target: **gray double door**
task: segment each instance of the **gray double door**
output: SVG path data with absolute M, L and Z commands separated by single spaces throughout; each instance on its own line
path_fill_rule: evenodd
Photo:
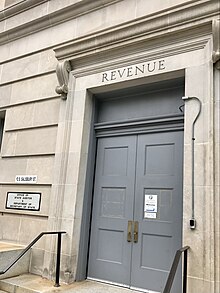
M 176 251 L 182 245 L 182 159 L 183 131 L 178 131 L 156 133 L 98 138 L 92 219 L 88 271 L 88 277 L 109 282 L 117 283 L 127 287 L 144 289 L 149 291 L 162 292 Z M 177 293 L 181 292 L 181 270 L 179 269 L 174 285 L 173 292 Z

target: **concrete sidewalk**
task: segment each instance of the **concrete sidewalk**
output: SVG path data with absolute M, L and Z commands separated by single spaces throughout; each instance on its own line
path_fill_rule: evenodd
M 16 293 L 58 293 L 117 293 L 141 293 L 138 291 L 132 290 L 125 288 L 117 286 L 102 283 L 88 280 L 83 281 L 74 283 L 70 285 L 63 284 L 59 287 L 54 287 L 54 282 L 48 280 L 36 275 L 29 274 L 26 274 L 6 279 L 0 281 L 0 290 L 3 290 L 3 292 Z

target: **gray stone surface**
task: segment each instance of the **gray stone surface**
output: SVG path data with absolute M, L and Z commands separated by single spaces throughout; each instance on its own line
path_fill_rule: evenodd
M 15 258 L 19 255 L 24 248 L 24 246 L 4 242 L 0 242 L 0 271 L 4 270 Z M 9 271 L 2 275 L 0 275 L 0 280 L 6 278 L 19 275 L 25 273 L 27 273 L 29 269 L 30 257 L 30 251 L 22 257 Z
M 54 293 L 58 292 L 67 293 L 138 293 L 138 291 L 116 286 L 93 281 L 86 280 L 81 282 L 76 282 L 70 285 L 63 284 L 59 287 L 54 287 L 54 282 L 44 279 L 36 275 L 30 274 L 24 274 L 24 275 L 11 278 L 0 281 L 0 289 L 6 290 L 10 293 Z

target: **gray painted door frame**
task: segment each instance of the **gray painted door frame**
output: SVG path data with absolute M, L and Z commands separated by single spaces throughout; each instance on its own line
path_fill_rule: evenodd
M 112 92 L 112 88 L 103 91 L 99 90 L 98 93 L 92 90 L 88 89 L 88 97 L 91 101 L 93 105 L 91 120 L 91 125 L 90 132 L 90 136 L 86 174 L 85 189 L 83 199 L 83 206 L 80 233 L 80 241 L 78 254 L 77 258 L 76 273 L 75 279 L 78 281 L 86 279 L 87 275 L 89 247 L 90 239 L 90 231 L 94 178 L 97 144 L 97 138 L 102 136 L 115 135 L 120 135 L 136 133 L 150 133 L 156 131 L 164 131 L 168 130 L 183 129 L 183 112 L 181 116 L 179 110 L 182 104 L 181 98 L 184 94 L 184 84 L 185 86 L 184 76 L 170 79 L 160 80 L 149 84 L 147 83 L 127 89 L 126 85 L 121 91 L 120 89 Z M 99 117 L 99 113 L 104 109 L 99 107 L 99 102 L 113 97 L 120 100 L 122 96 L 126 96 L 125 103 L 125 108 L 122 102 L 116 112 L 110 104 L 106 117 L 104 110 L 104 116 Z M 130 96 L 134 96 L 134 103 L 131 102 Z M 103 121 L 115 121 L 115 123 L 106 123 Z M 155 101 L 155 103 L 149 103 L 149 99 Z M 127 105 L 130 110 L 124 111 Z M 153 112 L 158 117 L 152 117 Z M 129 115 L 131 110 L 133 118 Z M 152 112 L 152 107 L 157 110 Z M 127 92 L 130 97 L 127 99 Z M 141 116 L 139 111 L 141 108 Z M 120 121 L 119 125 L 116 121 Z M 140 99 L 136 96 L 141 96 Z M 107 101 L 107 107 L 109 105 Z M 139 105 L 137 109 L 135 107 Z

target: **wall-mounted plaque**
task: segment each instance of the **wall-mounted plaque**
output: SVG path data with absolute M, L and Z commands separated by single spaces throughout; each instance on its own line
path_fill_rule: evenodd
M 40 209 L 41 195 L 41 193 L 23 192 L 8 192 L 7 194 L 6 205 L 6 209 L 26 210 L 37 211 L 41 210 Z
M 16 175 L 15 178 L 15 182 L 19 184 L 36 184 L 37 182 L 37 175 Z

